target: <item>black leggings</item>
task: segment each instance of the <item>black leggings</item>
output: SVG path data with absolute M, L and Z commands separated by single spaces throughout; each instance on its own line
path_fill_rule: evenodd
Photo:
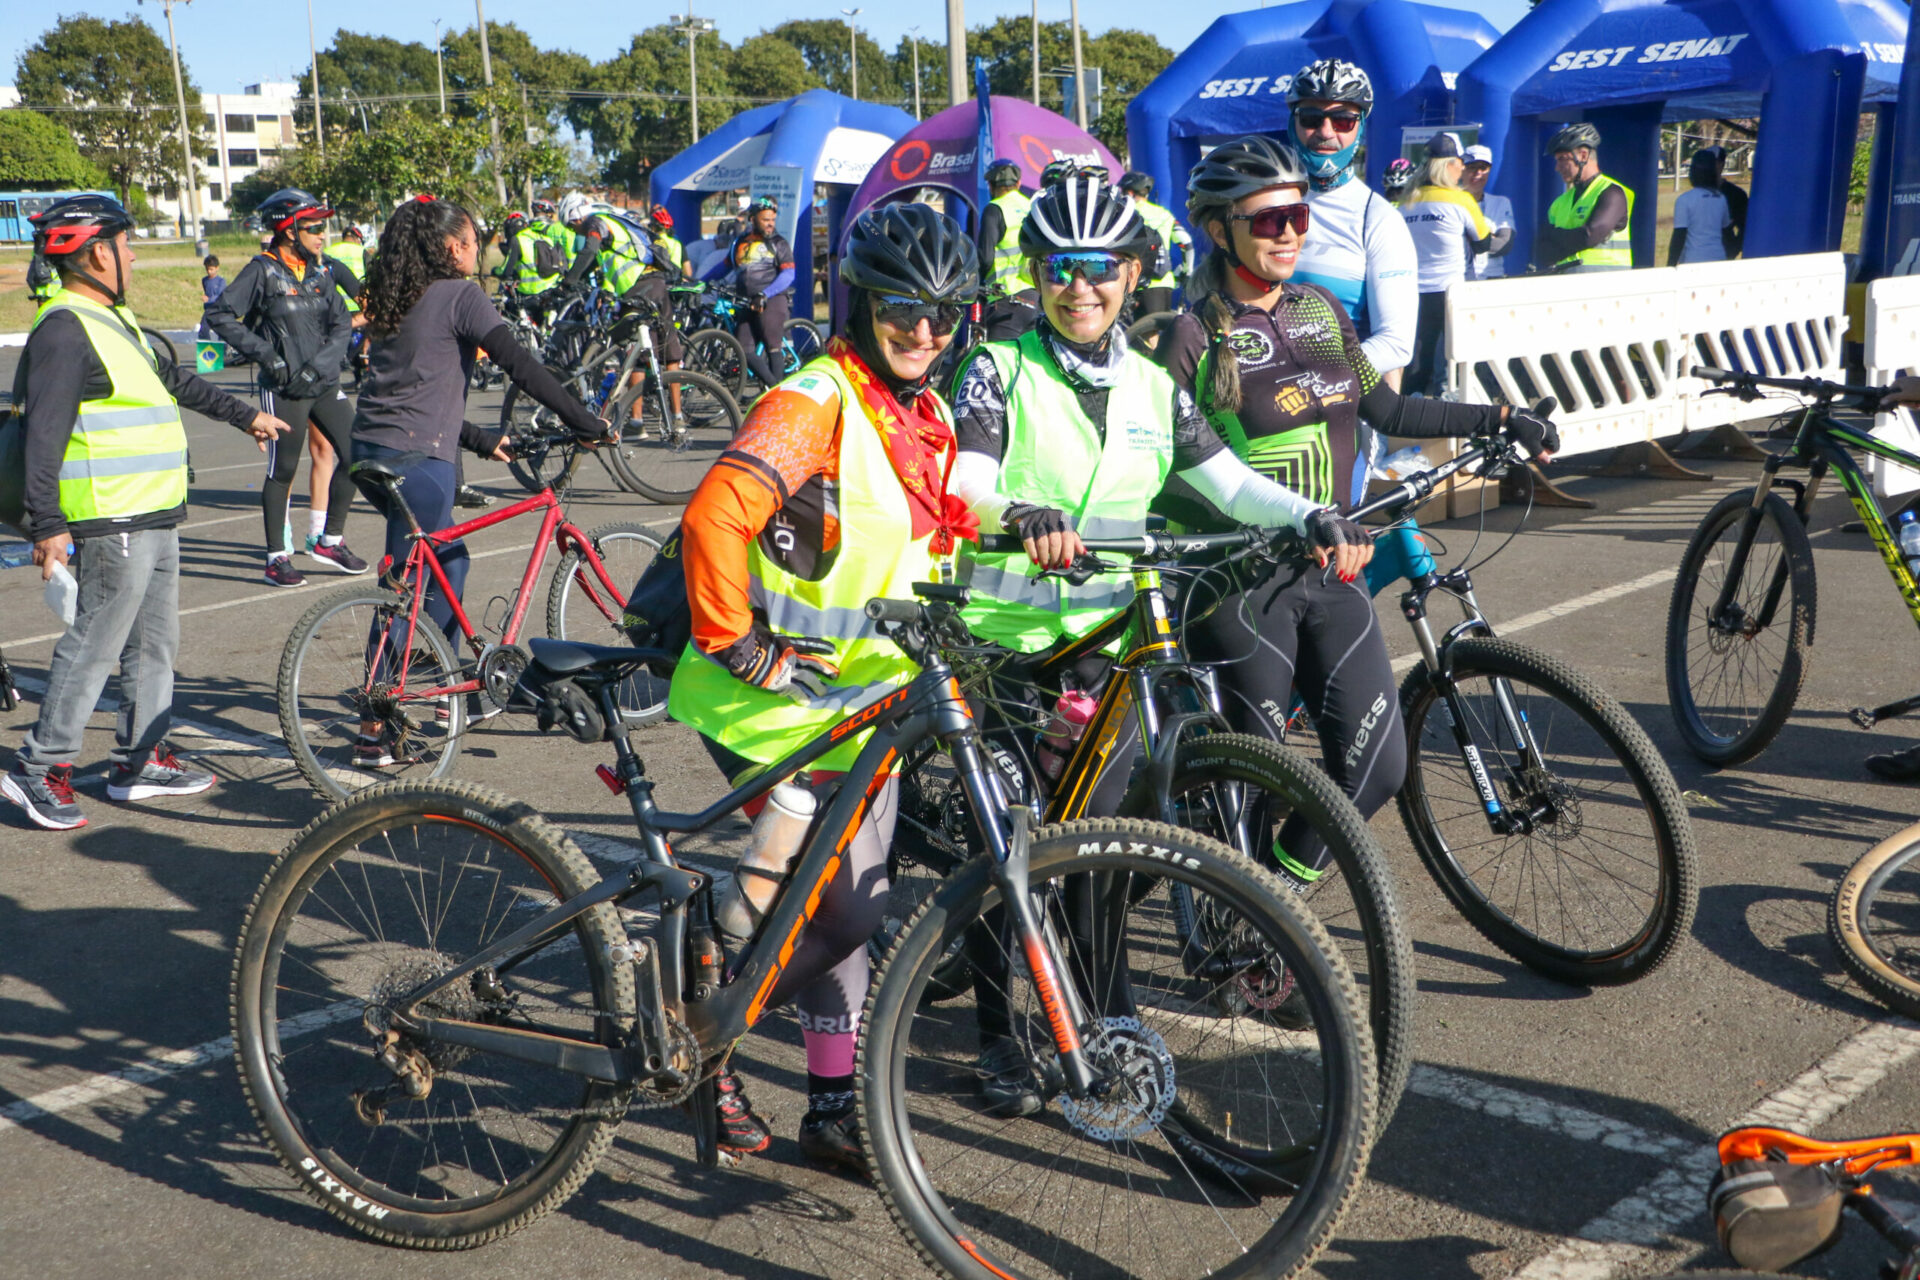
M 1236 731 L 1279 739 L 1297 689 L 1318 730 L 1325 770 L 1368 818 L 1401 788 L 1408 759 L 1397 691 L 1384 640 L 1364 579 L 1343 584 L 1328 570 L 1293 564 L 1261 567 L 1241 564 L 1197 578 L 1182 613 L 1189 621 L 1187 648 L 1195 661 L 1214 664 L 1226 715 Z M 1324 840 L 1296 814 L 1282 826 L 1275 852 L 1309 870 L 1322 870 L 1329 856 Z
M 1403 377 L 1402 394 L 1437 395 L 1445 384 L 1444 354 L 1446 291 L 1419 293 L 1414 351 Z
M 262 484 L 262 504 L 266 546 L 270 554 L 291 552 L 282 542 L 289 518 L 289 496 L 300 462 L 308 423 L 320 431 L 333 447 L 337 460 L 328 490 L 326 535 L 341 536 L 355 488 L 349 473 L 353 408 L 337 388 L 330 388 L 312 400 L 277 400 L 271 391 L 262 393 L 262 409 L 288 423 L 292 430 L 267 445 L 267 474 Z
M 765 299 L 762 309 L 744 312 L 741 319 L 742 333 L 740 337 L 750 371 L 766 387 L 771 388 L 786 376 L 783 348 L 785 325 L 790 313 L 789 297 L 784 293 Z M 756 343 L 762 349 L 756 352 Z

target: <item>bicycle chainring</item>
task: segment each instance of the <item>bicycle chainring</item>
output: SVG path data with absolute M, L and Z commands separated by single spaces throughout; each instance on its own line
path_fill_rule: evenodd
M 1095 1071 L 1106 1077 L 1109 1087 L 1104 1096 L 1075 1099 L 1069 1093 L 1061 1096 L 1062 1115 L 1077 1132 L 1097 1142 L 1135 1141 L 1160 1127 L 1176 1097 L 1175 1062 L 1162 1037 L 1132 1016 L 1110 1016 L 1103 1019 L 1085 1043 L 1085 1051 Z
M 503 709 L 509 707 L 521 679 L 531 663 L 531 656 L 525 648 L 517 644 L 500 644 L 491 646 L 482 654 L 479 663 L 479 676 L 485 695 L 494 705 Z
M 678 1019 L 667 1015 L 668 1055 L 671 1065 L 682 1074 L 680 1082 L 669 1087 L 652 1080 L 641 1079 L 634 1086 L 628 1104 L 631 1108 L 642 1109 L 679 1105 L 690 1098 L 706 1074 L 698 1041 L 691 1029 Z

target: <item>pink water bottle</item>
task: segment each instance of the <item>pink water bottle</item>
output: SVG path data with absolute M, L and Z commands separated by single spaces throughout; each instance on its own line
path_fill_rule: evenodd
M 1095 713 L 1098 703 L 1091 695 L 1079 691 L 1067 691 L 1058 698 L 1052 714 L 1037 743 L 1036 756 L 1039 767 L 1050 781 L 1058 779 L 1075 747 Z

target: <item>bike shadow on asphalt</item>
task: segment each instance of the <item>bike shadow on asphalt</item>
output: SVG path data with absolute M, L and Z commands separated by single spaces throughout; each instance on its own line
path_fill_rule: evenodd
M 1696 941 L 1724 963 L 1795 998 L 1857 1018 L 1875 1019 L 1885 1016 L 1885 1009 L 1864 995 L 1840 964 L 1826 926 L 1832 891 L 1758 883 L 1730 883 L 1703 887 L 1693 933 Z M 1846 867 L 1822 861 L 1798 864 L 1826 884 L 1836 883 Z

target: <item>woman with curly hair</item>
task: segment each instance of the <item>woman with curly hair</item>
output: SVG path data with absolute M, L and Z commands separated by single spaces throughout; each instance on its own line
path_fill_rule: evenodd
M 450 528 L 457 484 L 456 450 L 462 446 L 484 457 L 507 460 L 502 431 L 484 429 L 464 420 L 466 395 L 477 350 L 483 350 L 528 395 L 558 415 L 583 442 L 599 442 L 608 432 L 607 424 L 571 394 L 515 338 L 475 279 L 480 240 L 469 212 L 451 202 L 421 197 L 401 205 L 386 225 L 370 269 L 363 306 L 370 341 L 369 374 L 358 401 L 350 448 L 353 463 L 384 459 L 403 473 L 399 491 L 425 530 Z M 392 565 L 403 565 L 409 548 L 409 527 L 386 487 L 358 479 L 362 492 L 387 521 L 385 551 Z M 437 551 L 454 592 L 462 590 L 469 564 L 464 544 L 456 540 Z M 355 761 L 362 766 L 390 763 L 390 745 L 380 740 L 378 726 L 364 726 Z M 429 615 L 453 637 L 452 607 L 434 589 L 426 602 Z

